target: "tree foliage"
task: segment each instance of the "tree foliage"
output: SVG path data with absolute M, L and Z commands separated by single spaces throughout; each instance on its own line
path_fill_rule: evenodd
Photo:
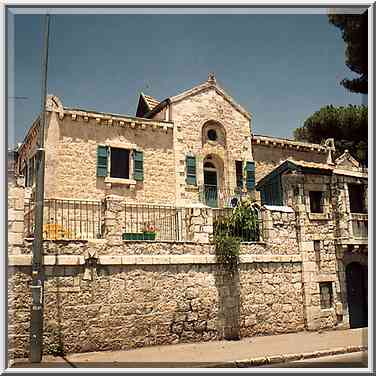
M 358 74 L 359 77 L 352 79 L 344 79 L 340 82 L 344 87 L 353 92 L 366 94 L 368 90 L 367 86 L 368 82 L 368 23 L 367 10 L 362 14 L 329 14 L 329 22 L 342 30 L 342 37 L 346 44 L 346 58 L 345 62 L 349 69 Z
M 334 156 L 337 157 L 347 149 L 358 161 L 366 165 L 368 160 L 367 151 L 368 130 L 367 126 L 368 118 L 367 106 L 362 106 L 350 105 L 346 107 L 337 107 L 331 105 L 323 107 L 308 118 L 304 123 L 303 127 L 297 128 L 294 132 L 294 136 L 296 140 L 306 141 L 314 143 L 321 143 L 328 138 L 334 138 L 335 142 L 336 151 Z

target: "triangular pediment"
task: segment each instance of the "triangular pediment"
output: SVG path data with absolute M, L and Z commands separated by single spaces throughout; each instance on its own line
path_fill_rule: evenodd
M 213 76 L 209 75 L 209 80 L 201 84 L 170 98 L 170 102 L 173 103 L 179 102 L 192 96 L 211 90 L 215 90 L 217 94 L 223 97 L 229 103 L 238 111 L 243 114 L 246 118 L 251 119 L 252 115 L 239 104 L 227 93 L 226 93 L 224 89 L 219 86 Z
M 339 157 L 335 160 L 336 169 L 337 168 L 341 169 L 354 170 L 358 170 L 360 166 L 360 163 L 353 157 L 351 155 L 348 150 L 344 150 L 346 151 Z

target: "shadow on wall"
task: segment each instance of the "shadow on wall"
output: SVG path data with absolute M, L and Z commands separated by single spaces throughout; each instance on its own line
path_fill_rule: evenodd
M 240 287 L 239 268 L 229 271 L 224 265 L 219 264 L 215 271 L 215 282 L 218 292 L 218 301 L 219 305 L 218 316 L 218 330 L 220 338 L 223 338 L 227 340 L 240 340 Z

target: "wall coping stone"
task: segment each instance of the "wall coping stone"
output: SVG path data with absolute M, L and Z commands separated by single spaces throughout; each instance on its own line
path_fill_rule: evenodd
M 213 264 L 217 263 L 215 255 L 192 255 L 189 254 L 185 255 L 128 255 L 124 256 L 118 255 L 109 255 L 99 256 L 98 260 L 100 265 L 157 265 L 180 264 Z M 302 262 L 301 255 L 240 255 L 239 258 L 240 263 L 277 262 L 277 263 L 294 262 Z M 84 256 L 78 255 L 44 255 L 43 264 L 47 266 L 57 265 L 60 266 L 77 266 L 82 265 L 86 262 Z M 10 255 L 8 265 L 11 266 L 27 266 L 31 265 L 32 259 L 32 255 Z

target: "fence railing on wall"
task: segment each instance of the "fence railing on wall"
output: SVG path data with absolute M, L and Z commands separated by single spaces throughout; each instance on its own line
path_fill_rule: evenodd
M 57 199 L 46 199 L 44 202 L 43 225 L 43 238 L 47 240 L 57 240 L 61 239 L 74 240 L 81 240 L 93 239 L 102 237 L 102 205 L 100 201 Z M 31 201 L 25 204 L 25 214 L 24 218 L 25 232 L 25 237 L 34 237 L 35 203 Z
M 250 227 L 245 224 L 237 223 L 228 223 L 227 219 L 232 215 L 234 209 L 230 208 L 225 208 L 221 209 L 213 209 L 213 231 L 214 235 L 221 233 L 237 237 L 242 242 L 260 241 L 260 237 L 262 222 L 259 214 L 256 220 L 255 226 Z
M 123 240 L 149 240 L 172 241 L 178 241 L 185 240 L 185 234 L 186 232 L 184 216 L 185 215 L 184 208 L 169 206 L 142 204 L 127 204 L 124 205 L 124 215 Z

